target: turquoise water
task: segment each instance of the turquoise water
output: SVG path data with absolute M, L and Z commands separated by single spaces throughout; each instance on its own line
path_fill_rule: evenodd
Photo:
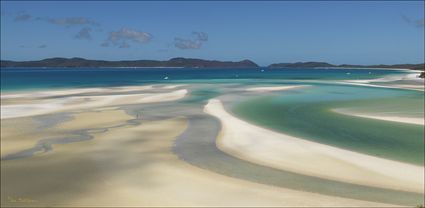
M 390 74 L 398 74 L 405 73 L 401 71 L 387 70 L 352 69 L 269 69 L 265 68 L 249 69 L 222 69 L 218 68 L 214 69 L 178 68 L 74 68 L 1 68 L 1 91 L 59 88 L 82 87 L 98 87 L 166 83 L 201 83 L 205 82 L 224 83 L 229 83 L 246 82 L 246 80 L 262 81 L 265 80 L 322 80 L 347 79 L 370 79 L 379 77 Z M 163 79 L 168 76 L 167 80 Z
M 332 112 L 334 108 L 355 108 L 372 111 L 389 110 L 408 115 L 414 114 L 418 117 L 423 117 L 424 93 L 412 91 L 376 88 L 341 86 L 323 86 L 318 85 L 292 93 L 283 92 L 276 96 L 262 96 L 239 104 L 232 110 L 236 115 L 257 124 L 295 136 L 330 145 L 389 159 L 420 165 L 424 165 L 424 126 L 407 124 L 355 117 Z M 384 108 L 379 108 L 380 104 Z

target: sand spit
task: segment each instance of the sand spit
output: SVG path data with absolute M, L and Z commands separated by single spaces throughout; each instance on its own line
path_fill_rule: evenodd
M 76 95 L 84 93 L 91 93 L 114 92 L 128 92 L 133 91 L 148 90 L 153 88 L 152 84 L 146 86 L 135 86 L 115 87 L 93 88 L 82 88 L 74 89 L 52 90 L 36 90 L 31 92 L 11 93 L 2 93 L 1 97 L 2 99 L 15 98 L 42 98 L 54 96 L 67 96 Z
M 219 137 L 217 141 L 217 146 L 223 151 L 239 158 L 263 165 L 307 175 L 346 182 L 370 186 L 423 193 L 424 191 L 424 167 L 417 166 L 375 157 L 317 143 L 274 132 L 270 130 L 253 125 L 237 118 L 226 112 L 220 100 L 213 99 L 208 102 L 204 109 L 205 112 L 216 117 L 221 121 L 222 129 Z
M 1 119 L 38 115 L 56 112 L 61 112 L 69 110 L 84 109 L 97 107 L 114 106 L 118 105 L 135 104 L 162 102 L 167 102 L 177 100 L 182 98 L 189 92 L 185 89 L 175 90 L 174 91 L 146 92 L 140 91 L 143 90 L 152 89 L 152 86 L 143 86 L 139 87 L 131 86 L 129 87 L 119 87 L 111 89 L 109 88 L 104 89 L 102 88 L 76 89 L 61 91 L 42 92 L 36 93 L 33 96 L 29 95 L 24 100 L 23 104 L 17 103 L 7 104 L 7 99 L 13 99 L 17 97 L 25 96 L 27 94 L 8 95 L 2 96 L 1 115 Z M 86 92 L 93 92 L 107 94 L 107 95 L 98 94 L 94 95 L 81 95 Z M 50 98 L 52 96 L 59 95 L 63 92 L 66 97 Z M 134 92 L 133 94 L 121 94 L 124 92 Z
M 257 87 L 247 88 L 246 91 L 255 92 L 265 92 L 280 91 L 292 89 L 307 87 L 309 85 L 301 85 L 297 86 L 277 86 L 261 87 Z
M 381 78 L 364 80 L 346 80 L 342 82 L 338 82 L 338 83 L 343 84 L 347 84 L 360 86 L 377 87 L 385 88 L 404 89 L 421 91 L 425 91 L 425 79 L 419 78 L 420 72 L 409 70 L 409 72 L 405 74 L 399 75 L 394 75 L 386 76 Z M 398 83 L 396 83 L 400 81 L 404 82 L 404 84 Z
M 358 86 L 375 87 L 380 88 L 399 89 L 411 90 L 420 91 L 425 91 L 425 88 L 421 85 L 409 85 L 403 84 L 405 85 L 399 84 L 390 84 L 386 85 L 376 84 L 360 83 L 356 82 L 346 81 L 344 82 L 334 82 L 338 84 L 353 85 Z
M 415 117 L 392 116 L 382 114 L 364 113 L 354 112 L 344 109 L 333 109 L 334 112 L 346 115 L 360 117 L 373 119 L 403 123 L 420 125 L 425 125 L 425 118 Z

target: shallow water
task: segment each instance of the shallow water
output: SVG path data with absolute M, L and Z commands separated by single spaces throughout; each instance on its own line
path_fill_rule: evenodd
M 346 107 L 356 107 L 360 110 L 365 109 L 372 111 L 379 107 L 379 103 L 385 103 L 383 110 L 394 110 L 404 115 L 414 112 L 419 116 L 423 115 L 423 102 L 424 96 L 422 92 L 375 88 L 366 88 L 339 86 L 314 86 L 307 90 L 301 90 L 296 93 L 289 93 L 283 92 L 273 96 L 265 96 L 252 99 L 241 103 L 233 108 L 233 112 L 239 117 L 260 125 L 298 137 L 362 153 L 423 166 L 424 162 L 424 126 L 362 118 L 336 113 L 331 109 Z

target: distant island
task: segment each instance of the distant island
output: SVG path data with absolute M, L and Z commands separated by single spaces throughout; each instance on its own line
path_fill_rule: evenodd
M 224 61 L 208 60 L 188 58 L 173 58 L 169 60 L 165 61 L 151 60 L 131 60 L 115 61 L 95 60 L 91 60 L 80 58 L 50 58 L 37 61 L 1 61 L 1 67 L 178 67 L 193 68 L 197 67 L 202 68 L 215 68 L 213 67 L 222 68 L 253 68 L 260 67 L 252 61 L 248 60 L 244 60 L 235 62 L 229 61 Z
M 424 71 L 425 65 L 424 63 L 420 64 L 407 64 L 385 65 L 351 65 L 347 64 L 337 65 L 330 64 L 326 62 L 297 62 L 295 63 L 278 63 L 269 65 L 268 67 L 273 68 L 380 68 L 403 69 L 420 70 Z
M 173 67 L 196 68 L 256 68 L 261 67 L 252 61 L 247 59 L 240 61 L 225 61 L 209 60 L 189 58 L 183 58 L 179 57 L 163 61 L 155 60 L 128 60 L 116 61 L 96 60 L 92 60 L 81 58 L 51 58 L 35 61 L 19 61 L 1 60 L 1 67 Z M 297 62 L 295 63 L 277 63 L 266 66 L 269 68 L 388 68 L 405 69 L 420 70 L 424 71 L 425 65 L 424 63 L 420 64 L 407 64 L 385 65 L 350 65 L 348 64 L 336 65 L 325 62 Z

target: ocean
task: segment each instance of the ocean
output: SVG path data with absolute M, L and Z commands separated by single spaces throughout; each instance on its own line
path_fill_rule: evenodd
M 330 80 L 353 79 L 372 79 L 392 74 L 400 74 L 406 72 L 394 70 L 349 69 L 286 69 L 254 68 L 245 69 L 243 68 L 233 69 L 229 68 L 210 68 L 206 69 L 200 68 L 1 68 L 1 88 L 2 92 L 9 91 L 60 88 L 101 87 L 153 84 L 182 83 L 239 83 L 280 81 L 285 80 L 289 81 L 296 80 Z

